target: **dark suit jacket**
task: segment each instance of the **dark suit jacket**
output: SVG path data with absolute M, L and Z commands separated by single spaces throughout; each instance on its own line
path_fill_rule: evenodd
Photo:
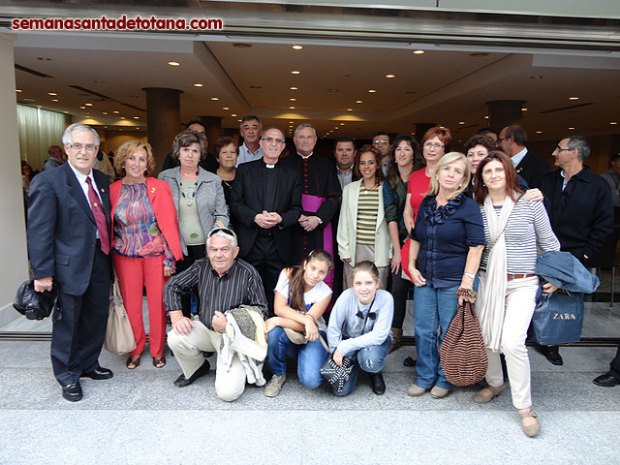
M 529 188 L 540 188 L 541 185 L 546 174 L 550 172 L 548 165 L 542 160 L 529 151 L 528 151 L 526 155 L 516 167 L 517 173 L 526 181 Z
M 540 188 L 544 196 L 544 201 L 549 217 L 552 228 L 560 243 L 562 251 L 570 252 L 583 263 L 587 266 L 596 266 L 594 259 L 609 235 L 613 233 L 613 208 L 610 189 L 605 180 L 587 168 L 583 169 L 571 178 L 566 188 L 562 192 L 563 178 L 559 169 L 549 174 L 545 177 Z
M 42 172 L 33 179 L 29 192 L 29 202 L 27 236 L 29 258 L 35 280 L 52 276 L 64 293 L 77 296 L 85 293 L 91 279 L 96 243 L 97 226 L 91 208 L 75 175 L 68 162 L 53 170 Z M 109 178 L 98 170 L 93 170 L 94 177 L 109 225 L 110 209 Z
M 262 159 L 242 164 L 238 168 L 232 191 L 231 210 L 237 221 L 237 228 L 241 258 L 246 257 L 253 245 L 260 229 L 254 221 L 255 216 L 264 210 L 262 177 L 264 163 Z M 276 204 L 274 209 L 282 218 L 282 223 L 271 229 L 278 253 L 285 262 L 290 263 L 292 250 L 291 231 L 291 226 L 296 225 L 301 213 L 301 202 L 302 186 L 300 178 L 296 170 L 279 164 L 276 169 L 280 170 L 276 190 Z

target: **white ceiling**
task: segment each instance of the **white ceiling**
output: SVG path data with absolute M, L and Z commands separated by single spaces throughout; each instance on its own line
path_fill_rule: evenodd
M 145 87 L 161 87 L 181 90 L 181 122 L 203 116 L 221 116 L 224 128 L 238 128 L 238 118 L 246 114 L 258 114 L 266 123 L 286 127 L 307 121 L 315 126 L 320 136 L 333 138 L 341 134 L 367 139 L 380 130 L 394 133 L 415 132 L 415 123 L 438 123 L 450 127 L 461 140 L 487 124 L 488 102 L 496 100 L 523 100 L 527 109 L 522 122 L 532 139 L 556 139 L 571 131 L 591 135 L 620 134 L 620 114 L 620 58 L 574 51 L 538 51 L 500 50 L 496 47 L 462 46 L 459 51 L 430 47 L 421 55 L 413 55 L 411 47 L 387 46 L 366 41 L 326 42 L 303 40 L 304 50 L 292 50 L 293 40 L 258 40 L 217 37 L 210 40 L 187 36 L 88 33 L 74 34 L 31 33 L 18 35 L 15 44 L 15 61 L 17 65 L 48 76 L 38 77 L 26 71 L 15 70 L 19 102 L 74 115 L 76 119 L 89 118 L 104 125 L 135 126 L 143 130 L 146 119 Z M 88 89 L 104 96 L 98 97 L 70 86 Z M 182 65 L 174 68 L 166 64 L 172 60 Z

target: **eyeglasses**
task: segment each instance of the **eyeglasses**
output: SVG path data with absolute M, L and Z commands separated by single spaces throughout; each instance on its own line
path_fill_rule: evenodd
M 444 147 L 444 144 L 438 143 L 426 142 L 424 145 L 424 147 L 431 149 L 430 148 L 440 149 Z
M 84 150 L 87 152 L 93 152 L 97 150 L 98 146 L 93 144 L 69 143 L 71 144 L 67 144 L 67 146 L 78 151 Z
M 568 148 L 561 148 L 560 146 L 556 146 L 556 147 L 554 151 L 556 152 L 569 151 L 573 150 L 574 149 Z
M 388 145 L 389 143 L 388 141 L 382 140 L 374 140 L 373 143 L 373 145 L 383 146 L 384 145 Z
M 266 137 L 262 137 L 261 140 L 270 143 L 280 144 L 284 144 L 285 142 L 284 140 L 280 138 Z

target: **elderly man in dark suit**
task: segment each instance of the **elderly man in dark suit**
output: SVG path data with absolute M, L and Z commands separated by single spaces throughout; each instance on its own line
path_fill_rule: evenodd
M 274 289 L 280 272 L 284 267 L 292 265 L 292 242 L 291 227 L 296 225 L 302 210 L 301 204 L 302 186 L 300 177 L 294 168 L 285 166 L 278 162 L 285 147 L 284 131 L 272 126 L 264 131 L 260 141 L 260 146 L 263 153 L 263 159 L 241 164 L 238 169 L 232 193 L 231 210 L 237 221 L 237 231 L 239 239 L 240 256 L 256 268 L 262 278 L 269 305 L 269 311 L 273 313 Z
M 510 157 L 519 175 L 526 181 L 529 188 L 540 188 L 545 175 L 549 172 L 549 167 L 544 161 L 537 157 L 527 149 L 527 133 L 520 125 L 511 125 L 502 129 L 497 141 L 498 147 Z
M 39 292 L 50 291 L 55 285 L 58 292 L 59 307 L 54 314 L 51 353 L 54 375 L 62 387 L 62 395 L 66 400 L 75 402 L 82 399 L 81 376 L 97 380 L 110 379 L 113 375 L 112 371 L 100 366 L 98 360 L 105 336 L 111 279 L 109 210 L 109 178 L 92 168 L 99 146 L 98 133 L 88 126 L 73 123 L 65 131 L 62 139 L 69 162 L 56 169 L 39 174 L 30 186 L 27 237 L 29 258 L 33 272 L 35 290 Z

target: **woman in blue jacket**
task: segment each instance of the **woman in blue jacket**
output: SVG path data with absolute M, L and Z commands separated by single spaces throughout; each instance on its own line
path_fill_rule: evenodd
M 420 396 L 430 390 L 433 398 L 442 398 L 448 395 L 452 388 L 440 365 L 438 345 L 442 342 L 457 309 L 457 292 L 459 303 L 465 299 L 473 301 L 474 295 L 472 290 L 485 242 L 484 232 L 480 210 L 475 202 L 463 194 L 470 182 L 470 174 L 465 154 L 452 152 L 443 156 L 438 162 L 429 192 L 421 204 L 415 226 L 411 233 L 411 244 L 409 260 L 409 271 L 415 286 L 415 333 L 418 358 L 416 369 L 418 377 L 408 390 L 410 396 Z

